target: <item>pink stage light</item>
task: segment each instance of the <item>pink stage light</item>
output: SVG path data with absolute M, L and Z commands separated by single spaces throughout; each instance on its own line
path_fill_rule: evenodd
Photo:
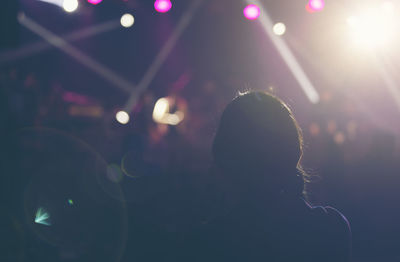
M 310 13 L 322 11 L 324 8 L 325 4 L 324 0 L 310 0 L 307 5 L 306 8 Z
M 156 0 L 154 4 L 154 7 L 157 12 L 164 13 L 168 12 L 171 9 L 172 5 L 171 1 L 169 0 Z
M 87 0 L 88 2 L 94 5 L 96 5 L 102 2 L 102 0 Z
M 250 20 L 254 20 L 258 18 L 260 14 L 260 9 L 257 5 L 253 4 L 249 5 L 248 5 L 244 8 L 243 13 L 246 18 Z

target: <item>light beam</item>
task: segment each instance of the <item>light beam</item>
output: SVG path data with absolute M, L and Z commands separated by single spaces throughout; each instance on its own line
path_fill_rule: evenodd
M 135 89 L 131 93 L 130 97 L 124 107 L 124 111 L 130 113 L 136 103 L 138 96 L 145 90 L 146 90 L 153 80 L 155 76 L 161 67 L 176 44 L 179 38 L 187 27 L 191 21 L 193 17 L 195 12 L 200 5 L 204 0 L 194 0 L 179 21 L 177 26 L 174 30 L 172 34 L 167 41 L 156 57 Z
M 288 67 L 299 84 L 305 94 L 311 103 L 315 104 L 319 102 L 320 98 L 318 93 L 290 49 L 286 43 L 283 39 L 275 35 L 273 28 L 273 24 L 271 19 L 269 15 L 258 0 L 243 0 L 249 4 L 256 4 L 260 8 L 261 12 L 260 16 L 258 19 L 262 25 L 264 30 L 271 40 Z
M 44 39 L 54 46 L 58 48 L 65 53 L 69 55 L 79 62 L 83 65 L 87 67 L 109 82 L 114 86 L 122 90 L 127 92 L 131 92 L 135 88 L 133 84 L 123 78 L 108 68 L 98 62 L 84 53 L 74 47 L 66 41 L 60 37 L 51 32 L 37 23 L 33 20 L 23 14 L 19 14 L 18 19 L 19 23 L 31 31 Z

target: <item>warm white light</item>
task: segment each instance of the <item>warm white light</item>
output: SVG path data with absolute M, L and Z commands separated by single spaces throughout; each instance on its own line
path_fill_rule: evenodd
M 393 14 L 395 11 L 395 5 L 390 1 L 386 1 L 382 3 L 382 10 L 388 14 Z
M 390 43 L 394 36 L 396 32 L 396 23 L 392 4 L 389 2 L 383 4 L 382 9 L 370 9 L 361 14 L 356 16 L 352 16 L 347 19 L 347 23 L 349 27 L 350 31 L 350 36 L 353 42 L 359 47 L 369 48 L 383 47 Z
M 286 28 L 285 24 L 281 23 L 276 23 L 273 27 L 273 31 L 276 35 L 280 36 L 284 34 L 286 32 Z
M 134 23 L 134 17 L 130 14 L 126 13 L 128 14 L 124 14 L 121 18 L 120 21 L 122 26 L 127 28 L 132 26 Z
M 184 118 L 184 113 L 180 111 L 176 111 L 175 113 L 170 113 L 170 101 L 166 98 L 160 98 L 156 103 L 153 112 L 153 120 L 158 123 L 163 124 L 174 125 L 178 125 Z
M 153 120 L 157 122 L 161 122 L 164 117 L 166 113 L 169 113 L 169 103 L 168 99 L 164 98 L 160 98 L 156 103 L 153 112 Z
M 128 113 L 124 111 L 118 111 L 116 115 L 116 119 L 119 123 L 123 124 L 127 124 L 129 122 L 130 118 Z
M 78 1 L 79 0 L 64 0 L 63 3 L 63 7 L 66 12 L 73 12 L 77 9 L 79 4 Z

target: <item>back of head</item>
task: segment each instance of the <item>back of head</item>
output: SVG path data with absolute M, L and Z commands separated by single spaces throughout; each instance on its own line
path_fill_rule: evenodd
M 222 115 L 218 129 L 214 140 L 213 149 L 214 162 L 224 174 L 225 178 L 240 186 L 245 186 L 253 188 L 260 186 L 265 190 L 280 191 L 294 184 L 300 185 L 296 191 L 302 190 L 302 177 L 300 183 L 297 168 L 302 152 L 302 138 L 300 129 L 289 108 L 279 99 L 272 95 L 262 92 L 248 92 L 238 96 L 227 106 Z

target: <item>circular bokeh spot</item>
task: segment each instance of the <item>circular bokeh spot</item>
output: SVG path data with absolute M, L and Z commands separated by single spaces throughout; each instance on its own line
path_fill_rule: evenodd
M 111 182 L 117 183 L 121 182 L 123 178 L 123 174 L 119 165 L 113 164 L 109 164 L 107 168 L 107 176 Z

